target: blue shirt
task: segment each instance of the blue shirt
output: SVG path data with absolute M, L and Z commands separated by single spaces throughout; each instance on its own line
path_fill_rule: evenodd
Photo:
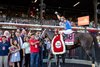
M 9 48 L 10 46 L 9 42 L 4 42 L 6 43 L 0 42 L 0 56 L 7 56 L 9 52 Z
M 72 29 L 72 27 L 70 21 L 67 20 L 65 23 L 65 30 Z

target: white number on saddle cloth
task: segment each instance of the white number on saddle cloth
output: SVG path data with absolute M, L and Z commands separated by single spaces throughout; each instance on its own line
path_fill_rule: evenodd
M 70 33 L 72 34 L 67 34 L 67 38 L 65 40 L 65 45 L 74 45 L 74 33 Z

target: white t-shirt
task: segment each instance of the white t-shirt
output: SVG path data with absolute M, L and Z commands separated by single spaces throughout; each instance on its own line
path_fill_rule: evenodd
M 47 45 L 46 48 L 46 49 L 50 49 L 51 47 L 51 43 L 46 41 L 45 44 Z
M 25 49 L 25 54 L 29 54 L 30 52 L 30 44 L 28 42 L 24 42 L 23 47 L 21 48 Z

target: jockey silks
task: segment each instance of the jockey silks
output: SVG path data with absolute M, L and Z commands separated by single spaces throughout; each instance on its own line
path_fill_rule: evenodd
M 65 23 L 65 30 L 72 29 L 72 27 L 70 21 L 67 20 Z
M 63 30 L 59 31 L 60 34 L 64 33 L 65 34 L 70 34 L 74 31 L 72 31 L 72 27 L 70 21 L 66 20 L 66 23 L 65 21 L 64 26 L 65 30 Z

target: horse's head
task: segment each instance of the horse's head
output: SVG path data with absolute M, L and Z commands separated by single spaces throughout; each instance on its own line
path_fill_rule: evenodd
M 44 38 L 46 35 L 51 41 L 53 39 L 54 35 L 54 31 L 46 29 L 44 32 L 44 36 L 43 34 Z

